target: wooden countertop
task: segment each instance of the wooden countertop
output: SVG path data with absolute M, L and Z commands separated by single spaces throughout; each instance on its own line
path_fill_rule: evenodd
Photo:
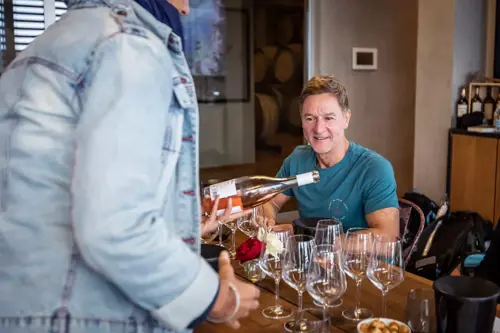
M 250 333 L 269 332 L 284 332 L 283 324 L 291 318 L 279 320 L 266 319 L 261 313 L 262 309 L 275 304 L 274 289 L 274 281 L 268 278 L 256 284 L 261 288 L 260 308 L 241 321 L 241 326 L 239 330 L 233 330 L 224 325 L 217 325 L 207 322 L 204 323 L 195 329 L 195 333 L 208 333 L 215 332 L 219 333 L 232 332 Z M 410 289 L 421 288 L 432 288 L 432 281 L 420 277 L 406 272 L 406 277 L 403 283 L 388 293 L 387 299 L 387 316 L 394 319 L 404 321 L 407 295 Z M 354 306 L 356 288 L 352 279 L 348 278 L 348 287 L 346 292 L 342 298 L 343 304 L 339 307 L 331 310 L 333 318 L 333 324 L 331 332 L 343 332 L 356 333 L 356 323 L 344 319 L 341 313 L 344 308 Z M 382 304 L 381 292 L 366 278 L 361 285 L 361 306 L 372 310 L 375 316 L 380 316 Z M 280 303 L 285 306 L 292 308 L 295 312 L 297 308 L 297 292 L 286 284 L 285 282 L 281 281 L 280 286 Z M 241 278 L 245 279 L 243 270 L 237 261 L 233 261 L 233 266 L 237 275 Z M 305 291 L 304 296 L 304 308 L 311 307 L 315 307 L 309 294 Z M 239 230 L 237 233 L 237 245 L 247 238 Z

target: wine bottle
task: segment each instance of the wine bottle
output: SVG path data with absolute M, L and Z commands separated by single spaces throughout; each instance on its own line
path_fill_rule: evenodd
M 482 105 L 482 100 L 479 95 L 479 87 L 476 87 L 475 90 L 475 94 L 473 98 L 471 100 L 471 112 L 483 112 Z
M 456 112 L 457 122 L 457 128 L 461 128 L 462 121 L 462 117 L 468 113 L 468 101 L 466 95 L 466 89 L 462 87 L 460 97 L 457 102 L 457 108 Z
M 493 118 L 495 109 L 495 101 L 492 96 L 491 93 L 491 87 L 487 87 L 487 96 L 485 97 L 483 105 L 484 115 L 485 124 L 492 125 L 493 125 Z
M 220 197 L 218 208 L 217 215 L 222 215 L 227 207 L 229 198 L 231 198 L 232 210 L 233 213 L 256 207 L 266 203 L 278 194 L 288 189 L 319 182 L 320 178 L 318 171 L 313 171 L 286 178 L 278 178 L 263 176 L 246 176 L 237 178 L 209 186 L 204 188 L 202 194 L 203 212 L 210 213 L 213 207 L 213 203 L 216 197 Z

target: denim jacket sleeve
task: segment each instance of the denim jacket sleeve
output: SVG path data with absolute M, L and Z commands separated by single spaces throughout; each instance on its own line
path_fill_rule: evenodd
M 86 263 L 113 283 L 138 305 L 150 311 L 160 323 L 176 331 L 181 331 L 207 310 L 216 295 L 219 285 L 218 276 L 202 258 L 187 247 L 179 237 L 168 229 L 161 217 L 155 202 L 158 181 L 162 171 L 161 154 L 166 126 L 168 107 L 172 101 L 172 61 L 166 48 L 143 37 L 118 33 L 101 43 L 96 49 L 89 68 L 80 87 L 82 113 L 77 128 L 74 172 L 72 184 L 72 218 L 76 242 Z

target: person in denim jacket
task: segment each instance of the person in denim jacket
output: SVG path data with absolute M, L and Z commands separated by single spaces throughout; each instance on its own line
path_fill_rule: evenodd
M 177 35 L 150 12 L 133 0 L 67 0 L 68 12 L 43 33 L 6 68 L 0 79 L 0 333 L 50 333 L 187 332 L 207 318 L 238 328 L 240 319 L 258 306 L 259 291 L 255 286 L 236 280 L 226 252 L 221 256 L 219 275 L 200 256 L 201 210 L 199 182 L 198 141 L 198 108 L 192 79 Z M 188 13 L 187 0 L 168 0 L 177 8 Z M 208 233 L 216 223 L 214 215 L 204 223 Z

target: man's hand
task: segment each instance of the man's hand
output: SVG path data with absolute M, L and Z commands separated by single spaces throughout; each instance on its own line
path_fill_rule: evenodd
M 229 285 L 230 281 L 236 288 L 238 292 L 240 301 L 239 307 L 235 315 L 226 324 L 234 329 L 238 329 L 240 326 L 239 320 L 242 318 L 247 317 L 249 313 L 259 307 L 260 290 L 255 285 L 238 280 L 235 276 L 227 251 L 223 251 L 219 258 L 219 269 L 220 289 L 214 306 L 209 315 L 215 319 L 224 318 L 232 314 L 236 305 L 236 300 L 234 292 L 230 289 Z

